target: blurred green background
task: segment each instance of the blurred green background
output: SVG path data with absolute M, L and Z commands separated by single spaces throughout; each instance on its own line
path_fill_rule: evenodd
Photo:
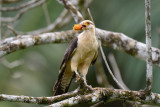
M 8 55 L 0 59 L 6 58 L 10 62 L 20 60 L 23 62 L 20 66 L 13 68 L 7 68 L 4 64 L 0 62 L 0 93 L 3 94 L 21 95 L 32 96 L 52 96 L 53 94 L 52 88 L 57 78 L 60 64 L 68 44 L 49 44 L 26 48 L 28 49 L 18 51 Z M 145 41 L 145 28 L 144 13 L 145 7 L 144 0 L 93 0 L 90 6 L 90 9 L 97 27 L 103 29 L 116 32 L 121 32 L 125 34 L 134 39 L 144 43 Z M 117 51 L 104 47 L 105 52 L 106 56 L 110 53 L 114 54 L 123 79 L 127 86 L 132 90 L 139 90 L 145 88 L 145 73 L 146 67 L 145 62 L 141 60 L 127 54 L 123 52 Z M 17 23 L 15 27 L 16 30 L 26 32 L 38 29 L 47 26 L 45 19 L 44 13 L 41 6 L 30 10 L 23 15 L 21 19 Z M 152 45 L 155 47 L 160 48 L 160 35 L 157 30 L 160 29 L 160 0 L 151 0 L 151 10 L 152 32 Z M 62 6 L 54 0 L 49 0 L 47 3 L 48 12 L 52 22 L 57 18 L 63 9 L 63 6 Z M 153 92 L 160 93 L 160 86 L 159 82 L 160 70 L 158 67 L 154 66 L 153 69 Z M 4 102 L 0 102 L 0 107 L 38 107 L 41 105 L 32 104 L 16 103 Z M 89 84 L 95 87 L 99 86 L 96 80 L 95 71 L 95 66 L 91 67 L 87 76 L 88 85 Z M 71 23 L 60 29 L 57 30 L 59 31 L 71 29 L 75 22 L 74 23 L 74 19 Z M 105 72 L 111 84 L 113 85 L 112 81 L 104 64 Z M 73 81 L 69 91 L 73 90 L 78 87 Z M 13 16 L 16 14 L 11 12 L 7 13 L 2 13 L 3 16 Z M 118 103 L 107 104 L 111 106 L 122 105 L 122 103 L 116 102 Z M 12 4 L 13 6 L 18 4 Z M 8 5 L 2 5 L 5 6 L 10 6 Z

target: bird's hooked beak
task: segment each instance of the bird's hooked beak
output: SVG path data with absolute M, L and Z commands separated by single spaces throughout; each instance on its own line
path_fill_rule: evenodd
M 80 31 L 87 26 L 84 24 L 75 24 L 73 28 L 73 30 Z

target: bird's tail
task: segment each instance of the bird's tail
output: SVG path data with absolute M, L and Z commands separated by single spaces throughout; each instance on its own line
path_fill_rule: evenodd
M 65 72 L 65 68 L 63 68 L 58 77 L 58 79 L 55 85 L 54 86 L 53 90 L 55 91 L 54 94 L 54 96 L 59 95 L 60 95 L 67 92 L 71 83 L 71 82 L 75 75 L 75 73 L 67 70 Z

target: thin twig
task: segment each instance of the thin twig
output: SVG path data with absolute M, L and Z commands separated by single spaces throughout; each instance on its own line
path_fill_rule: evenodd
M 16 36 L 18 36 L 17 32 L 10 26 L 6 24 L 4 24 L 2 25 L 6 27 Z
M 114 74 L 117 79 L 126 90 L 130 90 L 129 89 L 125 84 L 120 73 L 120 71 L 116 62 L 115 58 L 113 54 L 109 54 L 108 57 L 109 60 L 111 64 L 113 71 Z
M 19 33 L 14 29 L 17 24 L 19 20 L 11 23 L 9 23 L 6 25 L 10 27 L 10 30 L 9 28 L 5 30 L 4 29 L 4 34 L 2 35 L 4 35 L 2 39 L 4 39 L 13 35 L 10 35 L 13 34 L 16 36 L 18 36 Z M 15 33 L 16 34 L 13 33 L 14 31 Z M 11 31 L 8 31 L 9 30 Z
M 89 8 L 87 8 L 87 10 L 92 22 L 95 24 L 92 16 Z
M 47 5 L 45 2 L 42 6 L 45 16 L 45 20 L 46 18 L 47 25 L 50 25 L 51 21 L 48 10 Z
M 103 87 L 109 88 L 113 88 L 113 86 L 111 86 L 105 73 L 102 61 L 102 57 L 99 53 L 97 58 L 96 65 L 96 78 L 99 85 Z M 99 50 L 99 52 L 100 52 L 100 51 Z
M 147 95 L 150 95 L 152 88 L 152 50 L 151 46 L 152 48 L 151 41 L 151 22 L 150 13 L 151 15 L 150 10 L 150 0 L 145 0 L 145 24 L 146 38 L 146 49 L 147 53 L 146 64 L 146 85 L 145 90 Z
M 99 45 L 103 59 L 108 70 L 111 76 L 116 83 L 119 87 L 119 88 L 124 89 L 125 89 L 119 82 L 115 77 L 112 72 L 109 66 L 104 53 L 101 43 L 100 39 L 99 42 L 100 45 Z
M 1 63 L 6 67 L 10 69 L 12 69 L 16 67 L 24 64 L 24 61 L 22 59 L 13 61 L 14 62 L 8 62 L 7 59 L 3 58 L 4 59 L 0 59 Z
M 15 11 L 26 7 L 35 3 L 39 1 L 40 0 L 31 0 L 29 1 L 24 3 L 17 6 L 11 7 L 4 7 L 0 8 L 0 11 L 4 12 L 2 11 L 8 11 L 6 12 L 11 11 Z
M 46 0 L 41 0 L 38 2 L 33 4 L 28 6 L 29 7 L 24 8 L 17 13 L 16 16 L 12 17 L 2 17 L 2 22 L 13 22 L 17 20 L 27 11 L 31 9 L 41 5 L 46 2 L 48 1 Z
M 84 20 L 82 14 L 78 11 L 77 10 L 75 6 L 68 0 L 57 0 L 60 4 L 64 3 L 63 4 L 66 8 L 67 9 L 69 10 L 74 18 L 75 22 L 78 23 Z

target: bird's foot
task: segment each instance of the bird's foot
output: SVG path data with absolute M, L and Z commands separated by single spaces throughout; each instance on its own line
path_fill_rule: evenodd
M 75 71 L 76 77 L 76 81 L 74 82 L 80 82 L 81 81 L 81 77 L 77 71 Z
M 83 82 L 81 82 L 80 85 L 80 91 L 84 93 L 84 92 L 88 92 L 86 93 L 90 92 L 89 93 L 92 92 L 93 92 L 93 90 L 92 86 L 87 84 Z
M 75 70 L 76 78 L 76 82 L 80 84 L 84 82 L 84 78 L 82 78 L 82 76 L 76 71 Z
M 83 84 L 83 88 L 87 91 L 91 91 L 89 92 L 93 91 L 93 90 L 92 86 L 87 84 Z
M 85 77 L 84 78 L 80 78 L 82 79 L 80 84 L 80 88 L 83 89 L 88 92 L 88 91 L 91 92 L 93 91 L 93 89 L 91 85 L 88 85 L 86 80 Z
M 81 76 L 80 75 L 77 71 L 75 71 L 76 75 L 76 82 L 80 84 L 80 89 L 82 89 L 88 92 L 88 91 L 90 92 L 94 91 L 93 90 L 92 86 L 87 84 L 85 77 Z

